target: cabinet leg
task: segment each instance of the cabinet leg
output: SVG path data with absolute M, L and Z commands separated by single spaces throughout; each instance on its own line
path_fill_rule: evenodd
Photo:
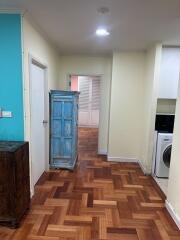
M 19 222 L 15 221 L 12 221 L 10 225 L 10 228 L 15 229 L 19 227 Z

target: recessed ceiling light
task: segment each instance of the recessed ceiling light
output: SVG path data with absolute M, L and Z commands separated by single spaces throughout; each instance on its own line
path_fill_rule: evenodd
M 102 28 L 98 28 L 96 31 L 96 35 L 99 36 L 103 36 L 101 37 L 105 36 L 108 36 L 110 33 L 106 30 L 108 29 Z
M 105 14 L 109 13 L 109 8 L 103 6 L 103 7 L 98 8 L 97 11 L 98 13 Z

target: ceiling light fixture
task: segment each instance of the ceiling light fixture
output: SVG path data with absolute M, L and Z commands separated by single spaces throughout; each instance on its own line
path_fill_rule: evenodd
M 98 13 L 105 14 L 109 13 L 109 8 L 104 6 L 97 9 L 97 11 Z
M 108 29 L 102 28 L 98 28 L 96 31 L 96 35 L 99 36 L 103 37 L 106 36 L 110 35 L 110 33 L 106 30 Z

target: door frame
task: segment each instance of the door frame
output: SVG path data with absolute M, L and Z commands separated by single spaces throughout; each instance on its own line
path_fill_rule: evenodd
M 101 94 L 102 86 L 103 74 L 94 74 L 96 73 L 90 74 L 81 74 L 77 73 L 75 74 L 67 74 L 66 83 L 66 90 L 71 91 L 70 86 L 69 84 L 71 80 L 71 76 L 73 75 L 75 76 L 90 77 L 99 77 L 100 79 L 100 102 L 99 113 L 99 117 L 98 132 L 98 150 L 99 148 L 99 133 L 101 118 L 101 113 L 100 115 L 102 107 L 101 104 Z M 97 127 L 91 126 L 89 127 L 91 128 L 95 128 Z
M 69 84 L 69 83 L 71 79 L 72 74 L 73 75 L 75 76 L 90 77 L 88 76 L 96 77 L 100 77 L 100 93 L 101 91 L 101 83 L 103 78 L 103 74 L 93 74 L 95 73 L 91 74 L 87 74 L 75 73 L 76 74 L 69 73 L 71 74 L 67 74 L 66 81 L 66 90 L 69 90 L 67 91 L 71 90 Z
M 45 170 L 49 170 L 49 110 L 48 83 L 48 67 L 46 64 L 42 63 L 42 61 L 38 59 L 29 53 L 28 56 L 29 77 L 29 104 L 30 124 L 29 128 L 30 132 L 30 140 L 29 138 L 30 144 L 29 143 L 30 151 L 30 155 L 31 181 L 31 195 L 35 194 L 34 193 L 33 177 L 32 164 L 32 153 L 31 149 L 32 141 L 31 131 L 32 127 L 32 115 L 31 108 L 32 90 L 32 72 L 31 65 L 34 64 L 38 66 L 44 70 L 45 76 L 44 81 L 45 79 L 44 86 L 44 120 L 47 120 L 47 125 L 45 129 L 45 137 L 44 141 L 45 151 L 45 160 L 44 158 L 45 166 Z

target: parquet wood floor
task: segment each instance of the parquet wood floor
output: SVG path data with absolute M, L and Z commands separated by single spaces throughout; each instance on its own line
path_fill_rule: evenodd
M 105 156 L 97 156 L 97 129 L 80 129 L 79 136 L 79 159 L 75 171 L 71 172 L 66 170 L 52 170 L 45 172 L 36 185 L 35 194 L 32 200 L 32 205 L 30 211 L 25 217 L 20 228 L 16 230 L 0 227 L 0 240 L 180 240 L 180 232 L 172 220 L 164 206 L 165 197 L 154 181 L 151 176 L 144 176 L 138 164 L 132 163 L 117 163 L 107 162 Z

